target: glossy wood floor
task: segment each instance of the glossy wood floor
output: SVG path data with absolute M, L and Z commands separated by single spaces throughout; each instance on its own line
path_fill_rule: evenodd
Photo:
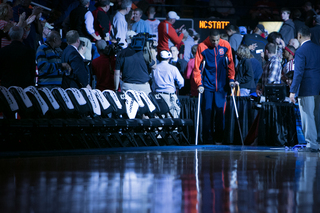
M 139 148 L 92 151 L 21 153 L 0 153 L 0 213 L 24 212 L 31 213 L 80 213 L 85 212 L 110 213 L 127 212 L 134 213 L 155 212 L 160 213 L 183 212 L 268 212 L 272 213 L 281 212 L 320 212 L 320 170 L 319 153 L 300 153 L 281 149 L 240 147 L 230 146 L 195 146 L 191 147 L 181 147 Z

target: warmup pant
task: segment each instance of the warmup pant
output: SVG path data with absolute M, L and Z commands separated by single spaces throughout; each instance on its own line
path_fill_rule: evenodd
M 202 100 L 201 107 L 203 122 L 203 128 L 202 132 L 203 138 L 204 143 L 213 143 L 214 141 L 218 142 L 222 142 L 223 138 L 224 122 L 224 110 L 226 99 L 226 92 L 222 92 L 210 91 L 205 89 L 203 95 Z M 214 124 L 215 129 L 213 132 L 213 125 Z

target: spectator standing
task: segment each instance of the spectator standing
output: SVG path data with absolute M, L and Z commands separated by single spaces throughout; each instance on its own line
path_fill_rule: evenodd
M 301 11 L 298 9 L 294 9 L 292 13 L 293 20 L 295 27 L 295 37 L 294 35 L 295 39 L 297 36 L 297 32 L 301 27 L 305 26 L 305 22 L 301 17 Z
M 94 24 L 95 34 L 105 40 L 108 41 L 110 40 L 110 35 L 112 27 L 111 20 L 111 19 L 108 13 L 110 6 L 111 6 L 115 5 L 109 1 L 111 0 L 99 0 L 96 4 L 97 9 L 92 12 L 94 19 Z
M 299 39 L 294 38 L 290 40 L 288 45 L 291 46 L 292 46 L 297 50 L 299 48 L 300 44 L 298 40 Z
M 37 6 L 33 7 L 33 9 L 30 9 L 31 0 L 21 0 L 20 2 L 17 6 L 13 7 L 13 19 L 15 22 L 19 22 L 20 16 L 21 14 L 25 13 L 27 18 L 28 17 L 33 17 L 34 15 L 34 20 L 32 23 L 28 23 L 30 24 L 30 31 L 28 35 L 24 40 L 23 38 L 23 43 L 28 46 L 35 50 L 37 49 L 39 40 L 41 39 L 42 31 L 43 31 L 41 22 L 39 19 L 41 15 L 43 9 Z
M 309 27 L 312 27 L 313 25 L 313 17 L 318 14 L 316 12 L 313 8 L 312 5 L 313 4 L 309 1 L 305 2 L 305 3 L 303 7 L 305 12 L 305 25 Z
M 198 93 L 197 86 L 194 79 L 194 74 L 193 74 L 195 63 L 195 59 L 193 58 L 191 58 L 188 63 L 187 66 L 185 73 L 185 85 L 187 85 L 188 80 L 190 83 L 190 95 L 196 97 L 198 96 Z M 192 55 L 196 55 L 197 50 L 198 46 L 199 45 L 193 45 L 191 49 Z
M 87 50 L 85 56 L 86 60 L 90 60 L 92 59 L 92 55 L 91 51 L 92 49 L 92 45 L 91 41 L 98 40 L 102 39 L 101 38 L 100 36 L 95 34 L 94 25 L 94 18 L 91 11 L 89 11 L 90 0 L 79 0 L 80 2 L 79 6 L 70 12 L 70 29 L 72 30 L 76 30 L 79 34 L 79 35 L 85 42 Z
M 107 89 L 112 90 L 114 89 L 114 74 L 113 74 L 115 66 L 115 57 L 113 56 L 109 56 L 105 54 L 105 50 L 107 46 L 107 45 L 106 41 L 102 40 L 101 40 L 96 43 L 96 45 L 100 56 L 92 61 L 92 65 L 93 73 L 96 77 L 96 88 L 102 91 Z
M 34 80 L 36 67 L 35 62 L 35 51 L 22 43 L 22 38 L 25 31 L 19 26 L 15 26 L 10 29 L 8 34 L 12 42 L 8 45 L 0 49 L 0 80 L 1 85 L 7 88 L 11 86 L 18 86 L 24 88 L 29 86 L 34 85 Z
M 159 54 L 162 50 L 166 50 L 169 51 L 169 39 L 175 45 L 180 44 L 186 31 L 183 24 L 178 30 L 178 31 L 182 33 L 178 36 L 176 30 L 175 30 L 172 25 L 176 22 L 175 21 L 180 19 L 176 12 L 172 11 L 170 11 L 167 15 L 166 20 L 163 21 L 159 24 L 158 29 L 158 47 L 157 49 Z
M 46 21 L 43 27 L 42 38 L 39 42 L 39 45 L 41 45 L 45 43 L 48 35 L 49 35 L 49 33 L 55 28 L 52 26 L 47 22 Z
M 212 144 L 215 138 L 216 143 L 221 143 L 223 139 L 224 123 L 224 108 L 227 94 L 226 90 L 227 83 L 229 80 L 229 85 L 234 84 L 234 80 L 235 72 L 231 46 L 227 41 L 220 39 L 220 35 L 218 30 L 212 30 L 206 40 L 199 44 L 195 58 L 194 78 L 200 92 L 204 91 L 201 106 L 202 104 L 203 130 L 203 142 Z M 205 67 L 200 70 L 203 60 L 205 60 Z M 225 57 L 228 57 L 228 65 Z M 213 116 L 215 113 L 215 118 L 213 121 Z M 213 126 L 215 127 L 215 131 L 213 131 Z
M 186 31 L 188 32 L 188 36 L 186 40 L 184 42 L 184 54 L 183 56 L 184 60 L 188 62 L 191 58 L 194 58 L 194 55 L 192 53 L 192 47 L 196 44 L 192 36 L 193 35 L 193 31 L 192 30 L 192 35 L 190 35 L 190 30 Z
M 251 54 L 249 48 L 243 45 L 240 45 L 237 51 L 237 56 L 239 60 L 239 63 L 236 69 L 236 75 L 235 80 L 236 80 L 235 84 L 240 85 L 240 96 L 250 96 L 251 89 L 255 87 L 254 76 L 252 65 L 250 60 Z
M 311 36 L 311 41 L 315 43 L 316 44 L 320 45 L 320 15 L 317 15 L 315 18 L 314 24 L 315 23 L 314 27 L 310 28 Z
M 263 70 L 261 64 L 257 59 L 252 56 L 252 55 L 251 53 L 250 61 L 251 63 L 254 76 L 254 80 L 255 84 L 254 88 L 251 89 L 251 93 L 255 93 L 256 91 L 256 87 L 260 79 L 263 72 Z
M 79 34 L 80 37 L 84 37 L 90 40 L 91 41 L 93 41 L 93 39 L 100 40 L 101 38 L 102 37 L 96 35 L 95 32 L 93 24 L 94 24 L 94 18 L 91 11 L 88 8 L 90 4 L 90 0 L 79 0 L 80 2 L 79 6 L 70 12 L 70 29 L 72 30 L 76 30 Z
M 62 86 L 64 88 L 81 88 L 86 87 L 91 89 L 91 86 L 89 85 L 90 79 L 90 74 L 87 70 L 84 63 L 83 58 L 78 51 L 78 48 L 80 44 L 80 38 L 78 32 L 74 30 L 70 30 L 72 31 L 67 32 L 66 37 L 68 45 L 63 52 L 62 57 L 61 59 L 62 63 L 68 63 L 72 69 L 70 74 L 68 76 L 68 73 L 63 75 Z
M 133 12 L 133 17 L 134 23 L 132 25 L 132 30 L 136 32 L 137 33 L 149 33 L 151 32 L 149 24 L 148 24 L 143 20 L 141 19 L 143 12 L 140 8 L 136 8 Z
M 12 8 L 9 4 L 5 3 L 1 3 L 3 4 L 0 4 L 0 48 L 9 45 L 11 42 L 10 38 L 8 34 L 10 28 L 16 25 L 21 27 L 25 30 L 24 31 L 23 39 L 27 38 L 28 35 L 30 31 L 30 26 L 31 22 L 35 19 L 35 16 L 30 16 L 26 21 L 25 19 L 26 15 L 27 14 L 23 13 L 19 16 L 19 21 L 20 22 L 16 23 L 10 20 L 13 18 L 13 12 Z
M 174 66 L 169 64 L 168 62 L 172 54 L 168 51 L 164 50 L 160 52 L 161 61 L 153 71 L 153 84 L 152 88 L 153 88 L 155 92 L 160 93 L 160 94 L 166 102 L 169 108 L 170 112 L 174 118 L 179 118 L 181 109 L 180 108 L 179 100 L 176 94 L 176 83 L 180 90 L 184 85 L 184 80 L 178 69 Z
M 188 38 L 189 35 L 187 31 L 184 33 L 184 36 L 181 42 L 179 43 L 181 44 L 176 45 L 179 51 L 179 57 L 180 59 L 184 59 L 185 47 L 185 42 Z
M 122 50 L 117 56 L 114 77 L 114 82 L 115 90 L 119 90 L 118 89 L 120 78 L 120 71 L 122 74 L 122 79 L 123 83 L 121 86 L 122 91 L 131 90 L 142 91 L 149 95 L 151 91 L 149 82 L 150 78 L 148 69 L 155 64 L 155 56 L 149 56 L 153 59 L 147 64 L 144 58 L 144 50 L 134 50 L 130 44 L 128 47 Z M 151 51 L 146 50 L 149 54 Z
M 283 53 L 284 60 L 285 58 L 287 62 L 284 67 L 282 71 L 282 76 L 281 78 L 283 82 L 286 82 L 287 78 L 287 73 L 291 72 L 289 71 L 294 71 L 294 59 L 295 51 L 296 51 L 294 47 L 292 46 L 286 46 Z
M 186 71 L 187 63 L 184 59 L 181 59 L 178 57 L 179 53 L 178 48 L 176 46 L 172 46 L 170 49 L 170 51 L 172 55 L 172 56 L 169 62 L 170 64 L 176 66 L 180 72 L 182 76 L 183 74 L 184 76 L 185 69 Z
M 265 49 L 266 43 L 267 45 L 267 40 L 260 35 L 264 32 L 264 27 L 262 24 L 258 24 L 254 30 L 253 34 L 248 34 L 244 35 L 242 42 L 242 44 L 246 45 L 248 46 L 250 50 L 252 55 L 261 63 L 261 67 L 262 65 L 262 58 L 261 53 L 263 53 Z
M 199 43 L 200 38 L 200 34 L 197 33 L 193 28 L 189 28 L 188 31 L 189 35 L 194 39 L 194 43 L 197 44 Z
M 281 34 L 285 44 L 286 46 L 289 42 L 289 40 L 295 37 L 295 27 L 294 22 L 290 19 L 290 15 L 291 11 L 289 9 L 285 8 L 284 7 L 281 11 L 281 15 L 282 19 L 284 22 L 279 32 Z
M 61 58 L 62 50 L 60 49 L 61 43 L 61 39 L 60 34 L 56 31 L 51 31 L 48 35 L 45 43 L 39 46 L 36 53 L 36 57 L 38 70 L 39 74 L 38 75 L 38 85 L 41 87 L 47 87 L 51 89 L 55 87 L 61 87 L 62 83 L 62 78 L 64 71 L 70 74 L 71 68 L 68 63 L 61 63 Z
M 235 52 L 236 53 L 242 41 L 243 37 L 239 32 L 239 28 L 234 25 L 230 24 L 225 28 L 226 30 L 226 32 L 229 37 L 229 39 L 228 40 L 232 49 L 233 57 L 234 57 L 235 67 L 237 67 L 238 63 L 238 59 L 234 56 L 236 56 Z
M 281 62 L 276 52 L 277 48 L 277 45 L 273 43 L 268 43 L 265 48 L 265 57 L 266 57 L 268 61 L 266 63 L 263 68 L 263 72 L 261 80 L 261 82 L 257 84 L 256 92 L 260 97 L 264 92 L 264 88 L 266 84 L 280 84 L 281 82 L 281 72 L 282 68 L 281 66 Z
M 116 38 L 120 38 L 120 43 L 121 43 L 125 44 L 123 46 L 125 49 L 127 46 L 127 44 L 125 40 L 128 29 L 128 24 L 126 20 L 125 15 L 126 15 L 130 12 L 131 8 L 132 2 L 131 0 L 123 0 L 120 6 L 120 9 L 116 14 L 113 19 L 113 28 L 112 30 L 113 38 L 118 39 Z
M 271 33 L 270 33 L 267 39 L 267 40 L 269 43 L 273 43 L 275 44 L 277 48 L 276 52 L 278 57 L 279 57 L 280 61 L 282 61 L 283 55 L 283 50 L 285 47 L 285 43 L 283 39 L 282 38 L 281 34 L 277 32 L 273 32 Z
M 150 34 L 157 36 L 153 39 L 156 41 L 158 41 L 158 26 L 160 23 L 161 22 L 157 19 L 155 19 L 155 16 L 156 12 L 155 7 L 151 7 L 153 6 L 149 7 L 148 12 L 148 19 L 145 21 L 148 25 L 149 23 L 150 30 Z
M 320 134 L 320 68 L 319 64 L 320 56 L 320 47 L 312 42 L 310 40 L 311 33 L 308 27 L 304 27 L 298 30 L 298 39 L 302 46 L 296 51 L 295 58 L 295 69 L 292 84 L 290 88 L 290 98 L 293 103 L 296 103 L 295 97 L 298 96 L 298 101 L 301 117 L 302 128 L 307 144 L 306 148 L 302 151 L 313 152 L 319 152 Z

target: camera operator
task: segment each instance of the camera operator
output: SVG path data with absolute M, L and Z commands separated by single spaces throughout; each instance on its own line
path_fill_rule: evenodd
M 117 91 L 119 86 L 120 76 L 120 71 L 122 74 L 122 79 L 123 83 L 121 87 L 122 91 L 131 90 L 142 91 L 148 94 L 151 92 L 149 81 L 150 79 L 148 68 L 154 65 L 156 60 L 155 58 L 155 54 L 152 54 L 153 51 L 151 51 L 152 45 L 147 41 L 149 34 L 139 34 L 131 38 L 132 41 L 127 48 L 120 51 L 117 56 L 115 69 L 114 76 L 114 80 L 115 90 Z M 150 57 L 146 57 L 145 54 L 150 54 Z M 148 58 L 152 58 L 152 60 L 145 60 Z

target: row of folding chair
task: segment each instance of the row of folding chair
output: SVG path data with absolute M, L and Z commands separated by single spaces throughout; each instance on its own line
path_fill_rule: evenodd
M 175 119 L 166 117 L 169 112 L 168 106 L 159 94 L 152 93 L 148 94 L 141 92 L 130 90 L 125 93 L 108 90 L 102 91 L 83 88 L 79 89 L 71 88 L 65 90 L 61 88 L 55 88 L 50 91 L 48 88 L 36 88 L 31 86 L 24 89 L 15 86 L 8 88 L 0 87 L 0 112 L 3 112 L 4 119 L 0 119 L 0 137 L 2 141 L 1 145 L 10 149 L 38 149 L 42 150 L 63 149 L 74 149 L 112 147 L 145 146 L 153 146 L 177 144 L 175 145 L 189 144 L 189 140 L 182 131 L 184 127 L 193 125 L 192 120 L 186 119 Z M 21 119 L 16 119 L 17 113 Z M 146 115 L 150 119 L 145 119 Z

